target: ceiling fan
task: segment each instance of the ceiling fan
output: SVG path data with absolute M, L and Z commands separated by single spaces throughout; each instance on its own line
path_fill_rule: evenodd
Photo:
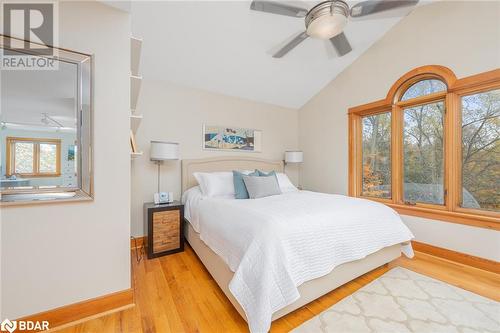
M 253 0 L 249 9 L 263 12 L 300 18 L 305 18 L 305 24 L 306 30 L 300 33 L 273 55 L 274 58 L 281 58 L 309 37 L 320 39 L 329 39 L 334 48 L 340 57 L 353 50 L 348 40 L 343 31 L 349 17 L 356 18 L 399 8 L 413 6 L 417 4 L 420 0 L 370 0 L 359 2 L 351 8 L 344 0 L 330 0 L 324 1 L 316 5 L 309 10 L 295 6 L 273 1 Z

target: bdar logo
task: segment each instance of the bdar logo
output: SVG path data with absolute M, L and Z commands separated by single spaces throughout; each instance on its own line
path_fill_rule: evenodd
M 0 325 L 0 330 L 3 331 L 7 331 L 11 333 L 15 331 L 17 327 L 17 322 L 15 321 L 10 321 L 9 319 L 5 319 Z

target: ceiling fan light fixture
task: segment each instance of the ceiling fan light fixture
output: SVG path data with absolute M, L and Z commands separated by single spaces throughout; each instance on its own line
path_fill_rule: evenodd
M 337 14 L 330 15 L 319 17 L 313 21 L 311 23 L 307 28 L 307 34 L 313 38 L 324 39 L 329 39 L 341 33 L 343 30 L 347 22 L 347 17 Z
M 311 37 L 321 39 L 329 39 L 341 33 L 347 23 L 347 19 L 349 11 L 349 7 L 346 2 L 339 0 L 332 1 L 330 0 L 321 3 L 312 8 L 306 16 L 306 32 Z

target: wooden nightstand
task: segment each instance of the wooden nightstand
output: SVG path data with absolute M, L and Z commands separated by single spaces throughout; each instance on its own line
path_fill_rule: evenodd
M 145 230 L 147 230 L 147 235 L 146 246 L 148 259 L 183 251 L 184 247 L 183 227 L 184 207 L 180 202 L 176 201 L 171 203 L 156 205 L 153 203 L 144 203 L 144 214 Z

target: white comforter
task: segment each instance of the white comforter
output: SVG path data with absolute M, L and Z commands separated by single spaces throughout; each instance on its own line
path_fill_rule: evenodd
M 360 259 L 385 247 L 409 241 L 414 237 L 395 211 L 384 205 L 372 201 L 337 195 L 301 191 L 252 200 L 246 200 L 203 198 L 197 197 L 186 210 L 193 215 L 193 206 L 197 205 L 193 226 L 200 234 L 201 239 L 214 251 L 222 257 L 235 274 L 229 285 L 230 290 L 245 311 L 251 332 L 267 332 L 270 328 L 272 314 L 293 302 L 300 297 L 297 287 L 307 281 L 326 275 L 340 264 Z M 407 256 L 412 257 L 413 253 L 410 245 L 405 245 L 401 248 Z

